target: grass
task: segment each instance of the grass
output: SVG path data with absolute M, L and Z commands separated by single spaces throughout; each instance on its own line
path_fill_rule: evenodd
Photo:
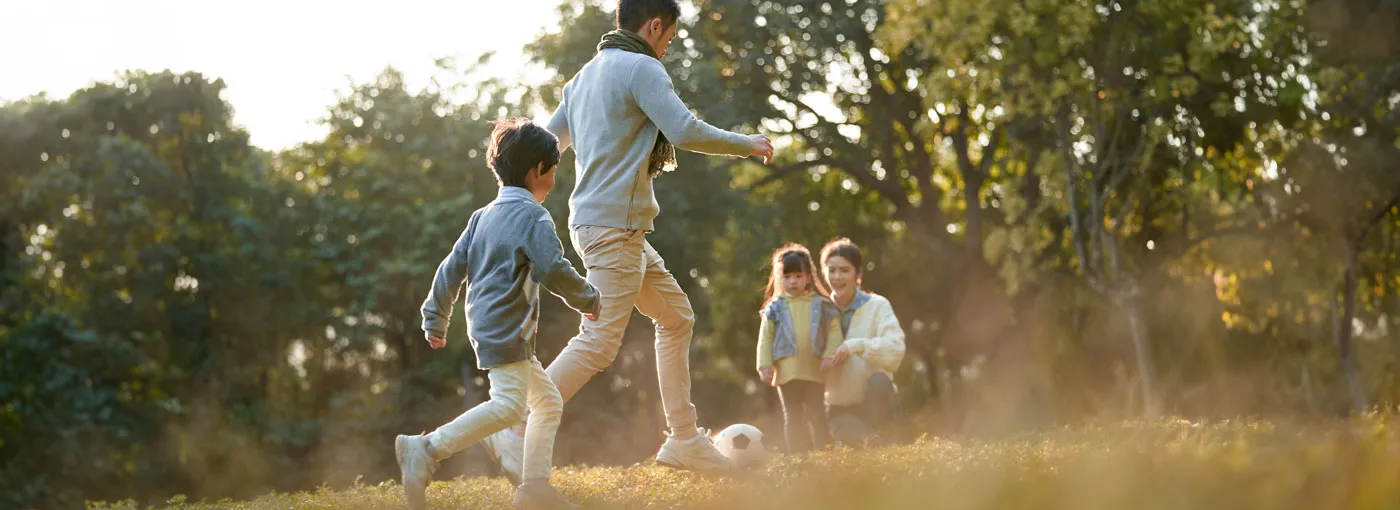
M 774 460 L 763 468 L 730 477 L 706 477 L 649 465 L 608 468 L 557 468 L 554 481 L 566 495 L 586 508 L 809 509 L 921 508 L 958 509 L 1334 509 L 1400 508 L 1400 441 L 1393 415 L 1374 414 L 1352 420 L 1322 423 L 1223 422 L 1204 424 L 1178 420 L 1121 423 L 1042 432 L 995 440 L 923 440 L 913 444 L 865 450 L 840 450 Z M 399 485 L 388 482 L 336 490 L 267 495 L 252 501 L 204 503 L 172 501 L 171 508 L 215 510 L 403 508 Z M 427 491 L 433 509 L 510 508 L 512 490 L 502 478 L 471 478 L 435 482 Z M 92 508 L 136 508 L 122 503 Z

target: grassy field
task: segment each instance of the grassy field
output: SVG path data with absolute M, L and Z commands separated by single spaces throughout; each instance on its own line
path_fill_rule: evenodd
M 850 449 L 777 459 L 762 469 L 731 477 L 704 477 L 649 465 L 620 468 L 559 468 L 554 480 L 564 493 L 586 508 L 821 509 L 911 508 L 964 509 L 1367 509 L 1400 508 L 1400 436 L 1394 429 L 1395 415 L 1372 415 L 1342 422 L 1312 423 L 1231 422 L 1195 423 L 1182 420 L 1136 422 L 1048 431 L 994 440 L 923 440 L 914 444 L 859 451 Z M 170 507 L 209 510 L 402 508 L 400 487 L 394 482 L 337 490 L 268 495 L 251 501 L 204 503 L 171 502 Z M 435 482 L 428 490 L 433 509 L 510 508 L 511 489 L 503 479 L 473 478 Z M 91 508 L 136 508 L 122 504 L 92 504 Z

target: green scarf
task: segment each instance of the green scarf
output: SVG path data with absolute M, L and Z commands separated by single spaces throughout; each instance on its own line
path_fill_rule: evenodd
M 605 34 L 598 45 L 597 50 L 612 48 L 620 49 L 624 51 L 645 55 L 659 60 L 658 56 L 647 42 L 637 34 L 630 31 L 618 29 Z M 654 178 L 663 171 L 669 171 L 674 169 L 676 165 L 674 148 L 663 133 L 659 132 L 649 160 L 648 175 Z

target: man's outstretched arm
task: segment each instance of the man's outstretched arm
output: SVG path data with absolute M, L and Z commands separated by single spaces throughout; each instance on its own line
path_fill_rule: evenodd
M 674 146 L 688 151 L 741 157 L 762 156 L 766 161 L 772 154 L 772 146 L 765 135 L 745 135 L 719 129 L 697 118 L 686 106 L 676 93 L 671 78 L 659 61 L 644 59 L 634 67 L 630 84 L 632 94 L 639 106 Z

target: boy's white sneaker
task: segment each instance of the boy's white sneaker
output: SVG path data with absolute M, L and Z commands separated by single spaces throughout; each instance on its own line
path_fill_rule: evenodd
M 515 433 L 512 427 L 508 427 L 489 436 L 482 443 L 488 455 L 504 474 L 510 483 L 517 486 L 522 484 L 523 458 L 523 437 Z
M 694 437 L 686 440 L 681 440 L 668 433 L 668 437 L 661 447 L 656 457 L 657 463 L 671 468 L 688 470 L 706 473 L 721 473 L 735 470 L 735 465 L 731 460 L 720 453 L 704 429 L 700 429 L 698 434 Z
M 426 437 L 421 435 L 397 435 L 395 443 L 396 458 L 401 469 L 402 481 L 406 499 L 410 508 L 417 510 L 426 509 L 426 488 L 430 482 L 437 465 L 430 452 L 430 445 Z

